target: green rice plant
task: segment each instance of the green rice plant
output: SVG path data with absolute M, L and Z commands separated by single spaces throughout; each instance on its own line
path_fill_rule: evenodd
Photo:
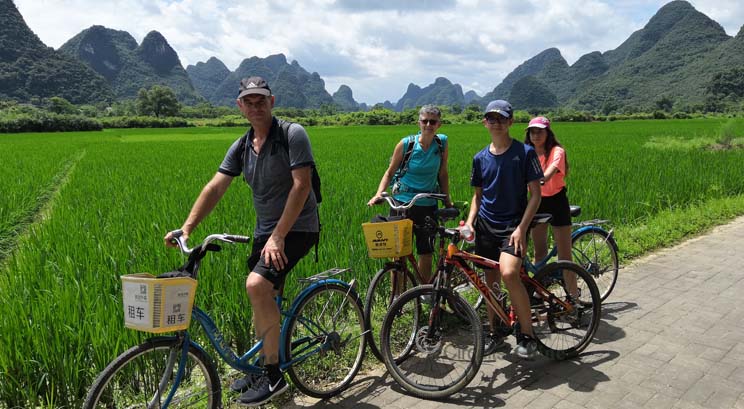
M 114 356 L 148 336 L 123 327 L 119 275 L 142 272 L 161 273 L 179 266 L 182 260 L 175 250 L 165 248 L 161 239 L 168 230 L 180 227 L 204 184 L 214 175 L 230 144 L 243 134 L 244 128 L 117 129 L 94 133 L 2 135 L 0 157 L 5 165 L 0 180 L 0 222 L 17 220 L 18 212 L 34 215 L 21 234 L 16 236 L 0 270 L 0 344 L 11 347 L 0 348 L 0 407 L 77 407 L 92 379 Z M 744 195 L 743 150 L 657 149 L 649 140 L 715 138 L 720 128 L 721 120 L 697 120 L 623 121 L 600 123 L 554 123 L 555 132 L 568 153 L 571 171 L 567 180 L 570 202 L 583 206 L 583 218 L 607 218 L 613 222 L 620 247 L 627 245 L 633 255 L 691 234 L 706 226 L 668 215 L 704 213 L 709 203 L 726 203 L 726 210 L 716 211 L 713 217 L 724 219 L 744 212 L 744 201 L 728 199 Z M 356 278 L 362 294 L 383 260 L 368 259 L 360 224 L 388 208 L 366 206 L 387 166 L 394 147 L 401 138 L 418 130 L 414 125 L 404 126 L 307 127 L 323 186 L 324 200 L 320 210 L 322 227 L 318 264 L 311 255 L 301 261 L 287 280 L 286 294 L 293 295 L 299 290 L 295 279 L 337 266 L 354 269 L 345 279 Z M 217 318 L 228 341 L 242 351 L 252 340 L 251 310 L 244 288 L 248 246 L 225 246 L 222 253 L 204 259 L 196 302 Z M 439 130 L 450 137 L 449 175 L 453 199 L 471 201 L 472 191 L 469 180 L 473 155 L 491 142 L 483 125 L 445 125 Z M 193 243 L 213 232 L 250 234 L 255 221 L 250 190 L 239 176 L 210 216 L 193 232 Z M 56 193 L 42 207 L 37 204 L 41 193 L 52 190 Z M 524 125 L 516 124 L 510 134 L 523 141 Z M 54 180 L 71 160 L 75 163 L 66 171 L 63 184 Z M 626 241 L 641 240 L 637 249 Z M 43 207 L 44 217 L 36 217 Z
M 740 148 L 744 146 L 744 120 L 736 118 L 731 118 L 722 125 L 716 141 L 717 147 L 719 149 L 725 149 Z

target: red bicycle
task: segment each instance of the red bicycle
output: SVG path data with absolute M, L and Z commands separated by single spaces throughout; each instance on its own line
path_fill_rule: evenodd
M 499 269 L 498 262 L 462 250 L 457 246 L 462 240 L 457 229 L 438 227 L 437 236 L 449 241 L 443 262 L 440 263 L 432 284 L 415 287 L 404 292 L 392 303 L 381 328 L 381 350 L 386 367 L 394 379 L 410 393 L 420 398 L 439 399 L 452 395 L 470 383 L 481 365 L 484 345 L 482 321 L 471 305 L 455 289 L 459 279 L 463 276 L 483 298 L 486 304 L 495 311 L 503 336 L 519 330 L 515 314 L 508 300 L 508 295 L 498 283 L 493 289 L 488 287 L 477 270 Z M 528 272 L 531 266 L 529 259 L 524 258 L 520 276 L 530 298 L 531 320 L 539 351 L 547 357 L 558 360 L 575 357 L 589 345 L 598 327 L 601 309 L 600 295 L 593 278 L 584 268 L 572 262 L 560 261 L 541 267 L 532 277 Z M 551 215 L 536 215 L 533 224 L 549 222 Z M 456 313 L 448 313 L 441 305 L 449 305 Z

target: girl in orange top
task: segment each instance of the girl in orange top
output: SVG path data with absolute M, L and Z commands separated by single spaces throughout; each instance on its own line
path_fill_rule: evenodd
M 534 147 L 540 161 L 544 175 L 542 191 L 542 200 L 536 213 L 549 213 L 553 216 L 551 221 L 554 239 L 558 248 L 558 259 L 572 261 L 571 247 L 571 220 L 569 202 L 566 193 L 566 186 L 564 178 L 568 175 L 568 164 L 565 151 L 556 138 L 551 128 L 549 119 L 545 117 L 536 117 L 530 121 L 526 131 L 525 143 Z M 547 224 L 539 224 L 533 228 L 532 233 L 536 262 L 541 261 L 547 254 Z

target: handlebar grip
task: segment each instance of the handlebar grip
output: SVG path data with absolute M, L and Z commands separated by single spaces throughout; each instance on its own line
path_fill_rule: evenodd
M 454 219 L 458 217 L 460 213 L 460 210 L 456 208 L 441 208 L 443 209 L 438 209 L 435 213 L 438 218 L 445 220 L 449 220 Z
M 225 238 L 234 242 L 243 243 L 249 243 L 251 239 L 251 238 L 247 236 L 233 235 L 225 235 Z
M 170 232 L 171 236 L 169 240 L 170 244 L 174 245 L 178 245 L 180 247 L 184 247 L 182 246 L 186 244 L 184 243 L 182 238 L 184 233 L 182 229 L 177 229 Z
M 375 205 L 380 204 L 386 201 L 384 197 L 385 196 L 381 197 L 375 200 L 374 203 Z

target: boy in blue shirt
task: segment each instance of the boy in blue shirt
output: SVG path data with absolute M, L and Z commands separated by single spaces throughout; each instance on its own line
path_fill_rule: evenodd
M 536 353 L 537 345 L 533 337 L 529 298 L 519 276 L 520 269 L 526 250 L 526 234 L 541 200 L 540 181 L 543 177 L 541 165 L 533 148 L 510 137 L 509 128 L 513 123 L 513 111 L 510 104 L 503 100 L 494 100 L 489 103 L 485 111 L 483 123 L 490 133 L 491 143 L 473 157 L 471 184 L 475 190 L 469 215 L 466 224 L 475 234 L 476 254 L 500 262 L 500 270 L 486 270 L 486 281 L 489 287 L 503 280 L 509 292 L 511 301 L 516 311 L 520 328 L 517 345 L 514 351 L 521 358 L 532 358 Z M 485 355 L 493 353 L 503 341 L 494 332 L 494 311 L 489 308 L 488 314 L 492 332 L 486 340 Z M 503 231 L 514 227 L 513 233 Z

